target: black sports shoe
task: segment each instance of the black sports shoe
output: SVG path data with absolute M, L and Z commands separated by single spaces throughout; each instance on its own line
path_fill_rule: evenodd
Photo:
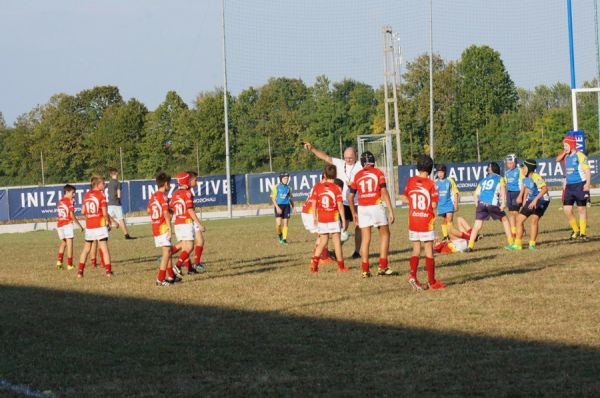
M 199 270 L 198 272 L 195 268 L 191 267 L 193 268 L 188 268 L 188 272 L 187 273 L 188 275 L 195 274 L 199 274 Z
M 133 237 L 128 234 L 123 237 L 127 240 L 134 240 L 138 238 Z
M 450 240 L 449 237 L 450 236 L 444 236 L 442 240 L 439 242 L 445 242 Z
M 577 240 L 580 236 L 579 232 L 571 232 L 569 238 L 569 240 Z
M 377 274 L 379 276 L 388 276 L 395 275 L 395 272 L 391 270 L 388 266 L 388 268 L 382 269 L 378 269 Z
M 355 259 L 361 258 L 361 257 L 360 253 L 359 253 L 355 251 L 352 255 L 353 256 L 350 258 Z
M 586 242 L 590 240 L 589 239 L 585 234 L 580 234 L 579 236 L 579 240 L 586 241 Z
M 170 282 L 166 280 L 162 281 L 158 281 L 158 279 L 155 283 L 157 287 L 171 286 L 169 285 L 171 284 Z
M 473 248 L 468 248 L 464 251 L 467 252 L 473 252 L 474 251 Z
M 169 283 L 172 284 L 182 282 L 182 278 L 177 276 L 173 277 L 175 278 L 168 278 L 164 279 Z

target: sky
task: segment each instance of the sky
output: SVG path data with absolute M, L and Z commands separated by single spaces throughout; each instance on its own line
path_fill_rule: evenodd
M 126 100 L 135 96 L 152 111 L 160 104 L 169 90 L 174 90 L 191 105 L 197 95 L 223 86 L 221 0 L 0 0 L 0 109 L 8 125 L 12 125 L 18 116 L 46 103 L 56 93 L 74 94 L 97 85 L 116 85 Z M 415 57 L 429 50 L 429 6 L 426 0 L 225 0 L 228 88 L 235 94 L 248 87 L 264 85 L 270 77 L 297 77 L 312 85 L 316 76 L 325 75 L 333 82 L 346 78 L 352 78 L 376 86 L 383 83 L 383 44 L 382 27 L 389 24 L 398 35 L 402 56 L 401 72 Z M 566 0 L 433 0 L 433 50 L 447 60 L 458 60 L 463 50 L 470 45 L 488 45 L 499 51 L 511 78 L 520 87 L 530 89 L 540 84 L 569 83 L 569 69 Z M 577 86 L 596 77 L 596 53 L 593 17 L 593 0 L 573 0 Z

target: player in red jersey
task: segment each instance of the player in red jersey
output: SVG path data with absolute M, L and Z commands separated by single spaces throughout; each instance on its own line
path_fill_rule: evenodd
M 160 247 L 162 251 L 162 255 L 156 283 L 157 286 L 167 286 L 182 279 L 175 276 L 172 265 L 171 254 L 171 227 L 170 229 L 171 215 L 169 208 L 168 199 L 167 195 L 170 188 L 170 176 L 163 172 L 156 175 L 156 181 L 158 189 L 150 198 L 148 202 L 147 209 L 150 216 L 155 245 L 157 248 Z
M 73 226 L 73 220 L 83 232 L 85 230 L 77 218 L 74 213 L 73 197 L 76 191 L 74 186 L 68 184 L 63 187 L 63 196 L 59 201 L 57 205 L 57 232 L 61 243 L 60 245 L 56 263 L 57 269 L 62 269 L 65 248 L 67 252 L 67 270 L 73 270 L 73 239 L 74 235 Z
M 338 265 L 338 271 L 343 272 L 348 271 L 344 264 L 340 234 L 341 230 L 346 228 L 346 222 L 343 205 L 341 189 L 333 182 L 336 177 L 336 168 L 332 165 L 326 165 L 324 173 L 325 179 L 314 186 L 310 200 L 312 204 L 313 212 L 313 225 L 316 226 L 319 237 L 319 243 L 314 251 L 310 266 L 311 272 L 318 272 L 318 265 L 322 251 L 326 250 L 331 233 Z
M 363 167 L 355 176 L 350 185 L 350 192 L 348 198 L 348 202 L 354 219 L 358 224 L 361 230 L 361 259 L 362 277 L 366 278 L 371 276 L 369 268 L 369 252 L 371 237 L 371 227 L 377 227 L 380 235 L 380 251 L 378 276 L 387 276 L 395 274 L 388 266 L 388 256 L 390 237 L 389 224 L 394 223 L 394 216 L 392 204 L 386 186 L 386 179 L 382 171 L 375 167 L 375 157 L 371 152 L 367 151 L 361 154 L 360 161 Z M 354 197 L 358 191 L 358 212 L 354 203 Z
M 91 190 L 86 193 L 83 198 L 82 209 L 86 221 L 85 238 L 86 243 L 80 257 L 78 277 L 83 278 L 85 264 L 87 257 L 92 247 L 92 242 L 98 241 L 98 247 L 101 254 L 106 272 L 106 276 L 110 277 L 113 276 L 111 261 L 108 245 L 108 232 L 111 224 L 111 220 L 107 210 L 107 201 L 104 192 L 105 185 L 104 178 L 96 175 L 91 178 Z
M 434 226 L 435 217 L 434 210 L 436 209 L 439 197 L 435 184 L 429 177 L 433 169 L 433 160 L 428 155 L 420 155 L 417 161 L 417 167 L 418 175 L 411 177 L 408 181 L 401 200 L 409 205 L 409 238 L 413 243 L 412 255 L 410 259 L 410 272 L 409 283 L 416 291 L 425 289 L 417 279 L 417 272 L 421 247 L 423 246 L 425 254 L 425 262 L 430 289 L 442 289 L 446 287 L 442 282 L 435 279 L 435 264 L 433 254 L 433 242 L 435 237 Z
M 315 244 L 315 248 L 318 246 L 320 239 L 318 235 L 317 226 L 314 225 L 313 214 L 313 204 L 310 199 L 314 189 L 314 185 L 309 193 L 306 200 L 303 205 L 301 211 L 301 216 L 303 224 L 305 229 L 311 233 L 317 234 L 317 238 Z M 329 255 L 329 251 L 326 247 L 322 252 L 320 258 L 319 265 L 325 265 L 333 263 L 335 262 Z M 321 177 L 321 180 L 325 178 L 324 173 Z M 343 181 L 342 184 L 343 187 Z
M 194 246 L 195 238 L 194 222 L 198 225 L 199 232 L 204 232 L 205 230 L 194 210 L 192 193 L 190 191 L 190 184 L 191 176 L 186 172 L 180 172 L 176 177 L 179 188 L 173 193 L 170 204 L 171 211 L 173 212 L 175 228 L 175 234 L 178 240 L 181 244 L 181 253 L 176 264 L 173 268 L 176 273 L 181 276 L 180 268 L 187 260 Z M 188 265 L 188 274 L 194 274 L 198 272 L 192 267 L 191 262 Z

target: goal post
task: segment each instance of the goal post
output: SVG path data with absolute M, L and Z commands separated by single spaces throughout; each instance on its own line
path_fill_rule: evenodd
M 394 168 L 394 161 L 392 155 L 392 134 L 371 134 L 367 135 L 360 135 L 357 137 L 358 145 L 358 159 L 364 151 L 370 151 L 375 157 L 376 163 L 376 167 L 380 168 L 385 174 L 387 189 L 390 195 L 392 206 L 396 207 L 396 184 Z
M 577 100 L 577 95 L 583 93 L 600 93 L 600 88 L 600 87 L 593 87 L 589 88 L 577 88 L 571 89 L 572 97 L 572 111 L 573 127 L 573 131 L 579 131 L 578 119 Z M 600 121 L 599 119 L 598 136 L 598 145 L 600 145 Z M 600 94 L 599 94 L 599 113 L 600 111 Z M 600 113 L 599 116 L 600 119 Z

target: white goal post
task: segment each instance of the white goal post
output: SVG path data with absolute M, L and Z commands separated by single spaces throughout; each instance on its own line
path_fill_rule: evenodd
M 600 93 L 600 87 L 593 87 L 591 88 L 579 88 L 571 89 L 572 97 L 572 109 L 573 127 L 573 131 L 579 130 L 578 122 L 577 103 L 577 93 L 591 93 L 595 92 Z M 600 143 L 600 125 L 599 127 L 599 145 Z

